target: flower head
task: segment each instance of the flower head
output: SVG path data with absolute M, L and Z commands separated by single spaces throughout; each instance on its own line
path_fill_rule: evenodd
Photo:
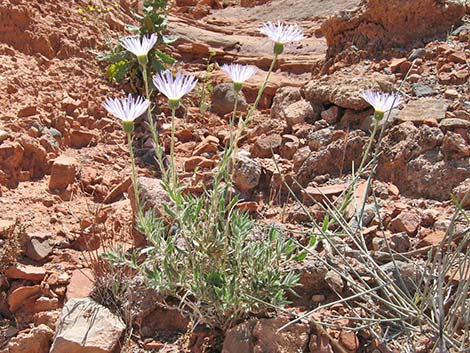
M 123 121 L 124 127 L 125 132 L 132 132 L 133 128 L 134 120 L 141 116 L 148 108 L 150 104 L 150 101 L 139 96 L 133 98 L 130 93 L 127 98 L 123 96 L 121 99 L 113 98 L 107 98 L 102 105 L 108 112 L 117 118 Z
M 359 95 L 374 108 L 377 117 L 383 118 L 384 113 L 400 105 L 402 101 L 401 97 L 397 94 L 380 93 L 370 90 L 366 90 Z
M 141 36 L 143 37 L 137 36 L 129 37 L 121 39 L 121 45 L 127 50 L 137 56 L 140 64 L 146 64 L 144 58 L 146 59 L 148 53 L 153 47 L 157 41 L 158 37 L 154 33 L 148 36 Z
M 167 70 L 162 73 L 156 74 L 153 78 L 153 82 L 157 89 L 168 98 L 171 106 L 173 107 L 177 107 L 181 98 L 186 94 L 190 92 L 196 86 L 197 80 L 194 76 L 190 75 L 185 75 L 180 72 L 178 72 L 174 77 L 173 73 Z
M 243 83 L 250 78 L 255 75 L 258 70 L 256 66 L 251 65 L 229 64 L 231 65 L 224 64 L 221 68 L 226 74 L 226 75 L 230 77 L 234 84 L 235 90 L 240 91 Z
M 275 54 L 281 54 L 284 48 L 284 44 L 291 43 L 302 40 L 304 37 L 302 30 L 298 26 L 297 24 L 282 24 L 279 20 L 276 25 L 270 21 L 262 26 L 259 30 L 262 33 L 268 36 L 271 40 L 275 42 L 274 50 Z

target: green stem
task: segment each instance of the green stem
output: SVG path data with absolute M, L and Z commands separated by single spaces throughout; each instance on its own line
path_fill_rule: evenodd
M 173 185 L 173 187 L 176 187 L 177 183 L 177 173 L 176 162 L 174 152 L 175 137 L 176 125 L 175 121 L 176 119 L 175 108 L 172 108 L 171 125 L 171 130 L 170 151 L 170 157 L 171 178 Z
M 148 123 L 150 128 L 152 139 L 154 143 L 155 154 L 157 158 L 157 162 L 163 176 L 167 173 L 163 162 L 163 155 L 161 147 L 159 143 L 158 130 L 157 132 L 156 126 L 153 120 L 152 113 L 152 109 L 150 105 L 149 106 L 147 112 Z M 146 98 L 150 101 L 151 92 L 150 91 L 148 81 L 148 74 L 147 65 L 141 65 L 142 72 L 142 76 L 144 83 Z
M 135 202 L 137 210 L 137 214 L 139 218 L 142 216 L 142 205 L 140 201 L 140 199 L 138 187 L 138 183 L 137 179 L 138 177 L 133 146 L 133 141 L 132 134 L 130 133 L 126 133 L 127 136 L 128 146 L 130 157 L 131 162 L 132 176 L 131 175 L 133 185 Z
M 365 151 L 361 161 L 360 165 L 358 169 L 358 173 L 360 174 L 362 169 L 364 166 L 368 158 L 369 154 L 371 148 L 376 134 L 378 130 L 379 121 L 378 120 L 374 118 L 374 127 L 371 135 L 369 141 L 368 145 Z

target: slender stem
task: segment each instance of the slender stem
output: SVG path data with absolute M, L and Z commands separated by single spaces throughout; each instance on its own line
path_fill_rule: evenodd
M 370 137 L 368 145 L 365 151 L 359 167 L 358 169 L 358 173 L 361 173 L 362 169 L 364 166 L 368 158 L 369 154 L 371 148 L 376 134 L 378 130 L 378 126 L 379 122 L 378 120 L 374 118 L 374 126 L 373 131 Z
M 174 152 L 175 137 L 176 125 L 175 121 L 176 119 L 175 108 L 172 108 L 171 125 L 171 130 L 170 151 L 170 159 L 171 178 L 173 185 L 173 187 L 176 187 L 177 183 L 177 173 L 176 162 Z
M 239 92 L 236 91 L 235 99 L 234 104 L 233 113 L 230 120 L 230 139 L 229 148 L 232 144 L 234 136 L 233 132 L 234 124 L 236 118 L 236 114 L 238 107 L 239 96 Z
M 140 201 L 140 199 L 138 187 L 138 183 L 137 179 L 138 177 L 133 146 L 133 141 L 132 134 L 130 133 L 126 133 L 127 136 L 128 146 L 130 157 L 131 162 L 132 176 L 131 175 L 133 185 L 134 193 L 135 203 L 137 210 L 138 217 L 140 218 L 142 214 L 142 205 Z
M 157 132 L 156 126 L 153 120 L 152 113 L 152 109 L 150 105 L 149 106 L 147 112 L 148 123 L 150 128 L 152 139 L 154 143 L 154 148 L 155 154 L 157 158 L 157 162 L 163 176 L 167 173 L 163 162 L 163 155 L 161 147 L 159 143 L 158 130 Z M 149 88 L 148 79 L 148 74 L 147 65 L 141 65 L 142 76 L 144 83 L 146 98 L 150 100 L 151 93 Z

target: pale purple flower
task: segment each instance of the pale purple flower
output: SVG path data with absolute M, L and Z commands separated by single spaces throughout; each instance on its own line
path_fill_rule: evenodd
M 196 86 L 197 80 L 194 76 L 190 75 L 185 75 L 180 72 L 178 72 L 174 77 L 173 73 L 167 70 L 162 73 L 156 74 L 153 78 L 153 82 L 157 89 L 163 94 L 171 101 L 179 101 L 183 96 L 191 91 Z
M 304 37 L 302 30 L 299 28 L 297 24 L 282 24 L 279 20 L 276 25 L 270 21 L 262 26 L 259 31 L 267 36 L 276 43 L 283 44 L 290 43 L 302 40 Z
M 224 64 L 221 68 L 231 79 L 235 84 L 241 84 L 255 75 L 258 70 L 256 66 L 251 65 L 229 64 L 231 65 Z
M 156 34 L 153 33 L 149 36 L 134 36 L 121 39 L 121 44 L 124 48 L 138 57 L 142 56 L 146 56 L 156 43 L 158 38 Z
M 108 112 L 117 118 L 125 122 L 132 122 L 143 114 L 148 108 L 150 104 L 150 101 L 139 96 L 133 98 L 130 93 L 127 98 L 123 97 L 119 99 L 117 98 L 107 98 L 102 105 Z
M 392 94 L 376 92 L 372 90 L 366 90 L 359 95 L 374 108 L 375 112 L 384 113 L 395 108 L 400 105 L 402 101 L 401 97 L 397 94 Z

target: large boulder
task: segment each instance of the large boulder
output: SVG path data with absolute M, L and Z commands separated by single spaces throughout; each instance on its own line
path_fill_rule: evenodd
M 70 299 L 63 308 L 62 312 L 50 353 L 109 353 L 113 352 L 120 338 L 126 327 L 122 320 L 105 307 L 97 303 L 90 298 Z
M 465 7 L 464 2 L 456 0 L 415 0 L 411 1 L 397 0 L 363 0 L 359 6 L 353 9 L 339 12 L 323 23 L 321 31 L 326 38 L 328 46 L 328 57 L 332 57 L 353 45 L 358 48 L 372 55 L 380 53 L 385 49 L 397 47 L 410 48 L 437 37 L 445 38 L 452 28 L 459 24 L 465 14 Z

